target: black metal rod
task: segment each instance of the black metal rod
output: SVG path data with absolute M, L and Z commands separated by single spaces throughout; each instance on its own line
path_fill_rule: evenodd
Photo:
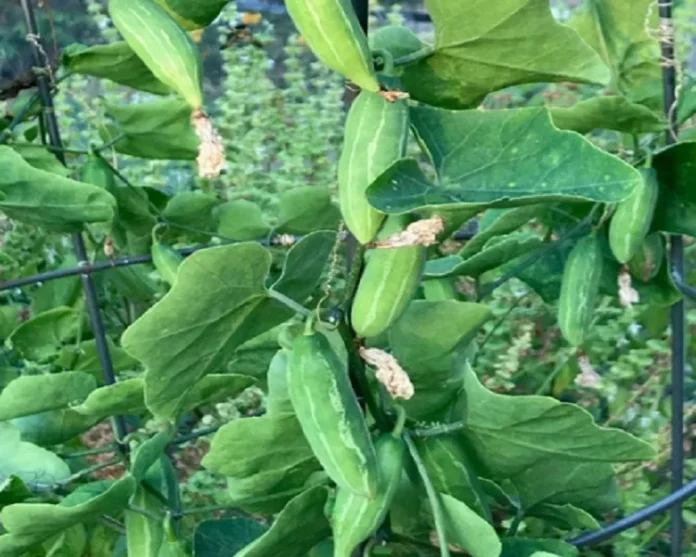
M 27 277 L 22 277 L 2 282 L 0 282 L 0 292 L 11 289 L 68 277 L 78 275 L 92 274 L 109 270 L 115 268 L 147 263 L 152 261 L 152 254 L 144 254 L 135 256 L 126 256 L 96 263 L 85 263 L 79 266 L 65 269 L 58 269 L 37 274 Z M 209 248 L 229 244 L 234 242 L 223 242 L 218 244 L 209 244 L 198 246 L 192 246 L 175 250 L 183 256 L 186 256 L 198 251 Z M 256 241 L 263 245 L 268 245 L 272 243 L 265 239 Z M 297 242 L 303 236 L 295 236 L 292 241 Z
M 683 502 L 696 494 L 696 479 L 657 502 L 613 523 L 606 527 L 600 530 L 583 534 L 571 540 L 570 543 L 578 547 L 594 545 L 607 540 L 622 532 L 650 519 L 656 515 L 660 514 L 670 509 L 681 508 Z M 681 557 L 681 553 L 678 554 Z
M 102 319 L 100 313 L 95 285 L 90 275 L 82 272 L 81 279 L 86 301 L 86 305 L 105 382 L 108 386 L 116 381 L 111 358 L 108 347 Z M 47 75 L 39 69 L 36 73 L 39 94 L 42 107 L 42 114 L 48 134 L 50 145 L 57 149 L 56 156 L 64 166 L 65 159 L 61 150 L 63 146 L 58 124 L 55 114 L 50 84 Z M 21 0 L 27 32 L 27 39 L 30 44 L 35 64 L 38 69 L 50 64 L 41 45 L 34 11 L 30 0 Z M 81 233 L 73 233 L 72 238 L 74 251 L 80 265 L 88 264 L 88 260 L 85 245 Z M 120 445 L 127 432 L 125 419 L 121 416 L 114 416 L 112 421 L 115 439 Z
M 684 415 L 684 378 L 686 363 L 685 334 L 685 304 L 683 298 L 671 308 L 672 347 L 671 394 L 671 489 L 673 493 L 679 491 L 684 481 L 684 445 L 683 441 Z M 672 1 L 658 2 L 659 9 L 660 27 L 663 33 L 660 42 L 662 61 L 664 108 L 669 124 L 669 128 L 666 133 L 666 145 L 674 144 L 677 132 L 676 87 L 676 67 L 672 21 Z M 679 502 L 671 507 L 671 557 L 681 557 L 683 540 L 683 505 Z M 684 260 L 683 238 L 679 235 L 671 235 L 670 240 L 670 267 L 673 274 L 683 278 Z

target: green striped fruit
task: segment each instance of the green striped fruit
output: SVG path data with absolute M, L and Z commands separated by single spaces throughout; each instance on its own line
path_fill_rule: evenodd
M 658 196 L 659 190 L 655 172 L 649 169 L 642 169 L 643 180 L 636 188 L 630 197 L 619 203 L 611 220 L 609 231 L 609 244 L 612 252 L 619 262 L 625 264 L 638 252 L 650 228 Z
M 177 275 L 179 267 L 184 258 L 174 249 L 170 246 L 156 241 L 151 245 L 151 252 L 153 264 L 163 280 L 169 285 L 173 285 Z
M 558 311 L 558 320 L 561 332 L 566 340 L 574 346 L 580 346 L 583 342 L 591 321 L 598 297 L 603 265 L 603 257 L 601 243 L 599 237 L 594 233 L 581 239 L 571 251 L 565 266 L 562 280 Z
M 427 248 L 419 245 L 406 247 L 372 249 L 367 252 L 365 268 L 358 285 L 351 309 L 351 323 L 358 336 L 363 338 L 374 337 L 385 331 L 403 314 L 419 284 L 425 262 Z M 377 237 L 384 238 L 403 229 L 405 221 L 399 216 L 390 216 Z
M 340 487 L 366 497 L 375 497 L 379 475 L 376 462 L 375 450 L 363 415 L 349 380 L 347 363 L 336 354 L 326 336 L 320 333 L 313 332 L 299 335 L 294 340 L 288 357 L 287 368 L 288 391 L 297 418 L 308 443 L 329 477 Z
M 377 492 L 374 498 L 370 499 L 340 488 L 338 489 L 331 519 L 331 523 L 334 541 L 334 557 L 350 557 L 354 549 L 363 541 L 372 535 L 385 519 L 400 483 L 403 467 L 405 451 L 405 444 L 401 438 L 389 433 L 379 437 L 375 443 L 375 447 L 380 475 Z
M 362 91 L 351 106 L 346 122 L 344 143 L 338 167 L 339 200 L 342 216 L 347 227 L 360 243 L 365 244 L 373 240 L 386 216 L 370 206 L 365 193 L 369 185 L 392 164 L 405 155 L 409 130 L 408 106 L 405 101 L 388 102 L 379 95 L 368 91 Z
M 194 110 L 199 110 L 203 103 L 202 76 L 202 64 L 199 51 L 189 36 L 165 10 L 153 0 L 108 0 L 108 10 L 114 24 L 125 40 L 143 62 L 157 78 L 172 89 L 178 92 Z
M 286 8 L 296 27 L 318 59 L 329 68 L 339 73 L 362 89 L 367 91 L 378 92 L 380 88 L 372 62 L 372 58 L 365 33 L 362 29 L 350 0 L 286 0 Z
M 665 257 L 665 246 L 663 236 L 658 232 L 654 232 L 647 236 L 635 255 L 628 261 L 628 267 L 631 275 L 642 282 L 646 283 L 656 277 L 659 272 Z

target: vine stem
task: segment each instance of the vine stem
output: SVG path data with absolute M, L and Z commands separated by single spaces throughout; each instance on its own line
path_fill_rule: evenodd
M 447 540 L 445 529 L 445 518 L 441 503 L 437 493 L 430 479 L 424 464 L 410 435 L 409 432 L 404 432 L 404 439 L 410 454 L 416 466 L 425 487 L 427 495 L 431 505 L 439 544 L 441 557 L 451 557 Z
M 306 317 L 313 315 L 312 311 L 308 309 L 281 293 L 272 289 L 268 289 L 269 296 L 275 299 L 288 307 L 298 313 Z
M 448 424 L 441 424 L 428 428 L 423 428 L 410 430 L 412 435 L 418 437 L 434 437 L 456 432 L 466 427 L 466 422 L 462 421 L 459 421 Z

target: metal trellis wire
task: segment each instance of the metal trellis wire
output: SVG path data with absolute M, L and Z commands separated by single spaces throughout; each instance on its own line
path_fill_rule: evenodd
M 671 494 L 654 503 L 599 530 L 586 533 L 570 540 L 571 544 L 580 547 L 601 543 L 661 513 L 671 511 L 671 557 L 681 557 L 683 536 L 683 502 L 696 494 L 696 478 L 684 485 L 684 407 L 685 341 L 685 307 L 683 299 L 671 308 L 672 345 L 671 434 L 672 457 L 671 462 Z M 93 263 L 89 262 L 82 233 L 73 233 L 72 238 L 73 248 L 79 265 L 71 269 L 61 269 L 12 280 L 0 282 L 0 292 L 15 288 L 76 275 L 80 275 L 90 322 L 105 383 L 109 385 L 116 381 L 92 274 L 114 268 L 151 262 L 151 255 L 128 256 L 107 261 Z M 43 123 L 48 134 L 48 146 L 52 147 L 61 163 L 65 164 L 60 133 L 53 106 L 51 77 L 49 72 L 43 70 L 49 63 L 43 50 L 31 0 L 21 0 L 27 32 L 27 39 L 31 46 L 36 68 L 39 99 L 41 104 Z M 665 109 L 670 127 L 667 133 L 667 145 L 674 144 L 676 132 L 676 112 L 673 108 L 676 96 L 676 72 L 673 40 L 666 33 L 661 39 Z M 684 253 L 682 236 L 674 235 L 670 239 L 670 269 L 675 284 L 685 296 L 696 300 L 696 289 L 684 282 Z M 127 447 L 123 443 L 127 431 L 124 416 L 115 416 L 111 421 L 117 448 L 126 451 Z M 672 15 L 672 0 L 660 0 L 658 4 L 661 28 L 671 29 Z M 205 428 L 176 438 L 171 444 L 172 448 L 202 436 L 214 433 L 217 428 Z M 367 31 L 368 11 L 368 0 L 352 0 L 362 25 Z M 179 250 L 183 256 L 211 246 L 204 245 Z M 355 91 L 348 89 L 346 96 L 346 106 L 354 99 Z M 472 232 L 460 231 L 460 238 L 470 237 Z M 180 515 L 180 509 L 171 509 Z

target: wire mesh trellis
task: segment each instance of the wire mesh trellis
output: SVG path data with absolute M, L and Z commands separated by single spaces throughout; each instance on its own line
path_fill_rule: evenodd
M 598 530 L 589 532 L 568 541 L 578 547 L 598 544 L 659 514 L 671 511 L 671 557 L 681 557 L 683 541 L 683 502 L 696 494 L 696 478 L 684 485 L 684 381 L 686 353 L 685 305 L 683 299 L 671 308 L 672 346 L 671 377 L 671 493 L 660 500 Z M 88 258 L 82 233 L 72 233 L 73 249 L 79 265 L 75 268 L 58 270 L 12 280 L 0 282 L 0 291 L 76 275 L 80 276 L 90 323 L 105 384 L 110 385 L 116 382 L 115 376 L 92 274 L 119 267 L 141 264 L 151 261 L 150 255 L 128 256 L 104 262 L 91 263 Z M 53 149 L 61 163 L 65 164 L 59 127 L 53 106 L 52 89 L 52 76 L 39 70 L 49 64 L 43 49 L 31 0 L 21 0 L 27 33 L 37 72 L 38 98 L 41 105 L 43 122 L 48 136 L 48 146 Z M 665 110 L 670 125 L 665 138 L 668 145 L 675 143 L 676 127 L 676 110 L 672 110 L 676 97 L 676 66 L 673 39 L 666 31 L 660 38 Z M 670 272 L 675 284 L 685 296 L 696 300 L 696 289 L 685 284 L 683 237 L 674 234 L 670 239 Z M 116 449 L 126 453 L 128 448 L 124 441 L 127 430 L 124 416 L 113 416 L 112 425 Z M 672 30 L 672 0 L 659 0 L 658 5 L 661 30 Z M 170 444 L 169 454 L 179 446 L 196 438 L 214 433 L 217 427 L 199 429 L 176 438 Z M 362 26 L 367 30 L 368 12 L 368 0 L 352 0 Z M 175 493 L 170 509 L 173 519 L 181 518 L 180 497 Z M 210 246 L 197 246 L 180 250 L 183 256 Z M 346 105 L 354 99 L 354 91 L 347 89 Z M 471 230 L 460 232 L 459 238 L 467 238 L 473 234 Z M 508 279 L 504 277 L 493 285 L 498 286 Z

